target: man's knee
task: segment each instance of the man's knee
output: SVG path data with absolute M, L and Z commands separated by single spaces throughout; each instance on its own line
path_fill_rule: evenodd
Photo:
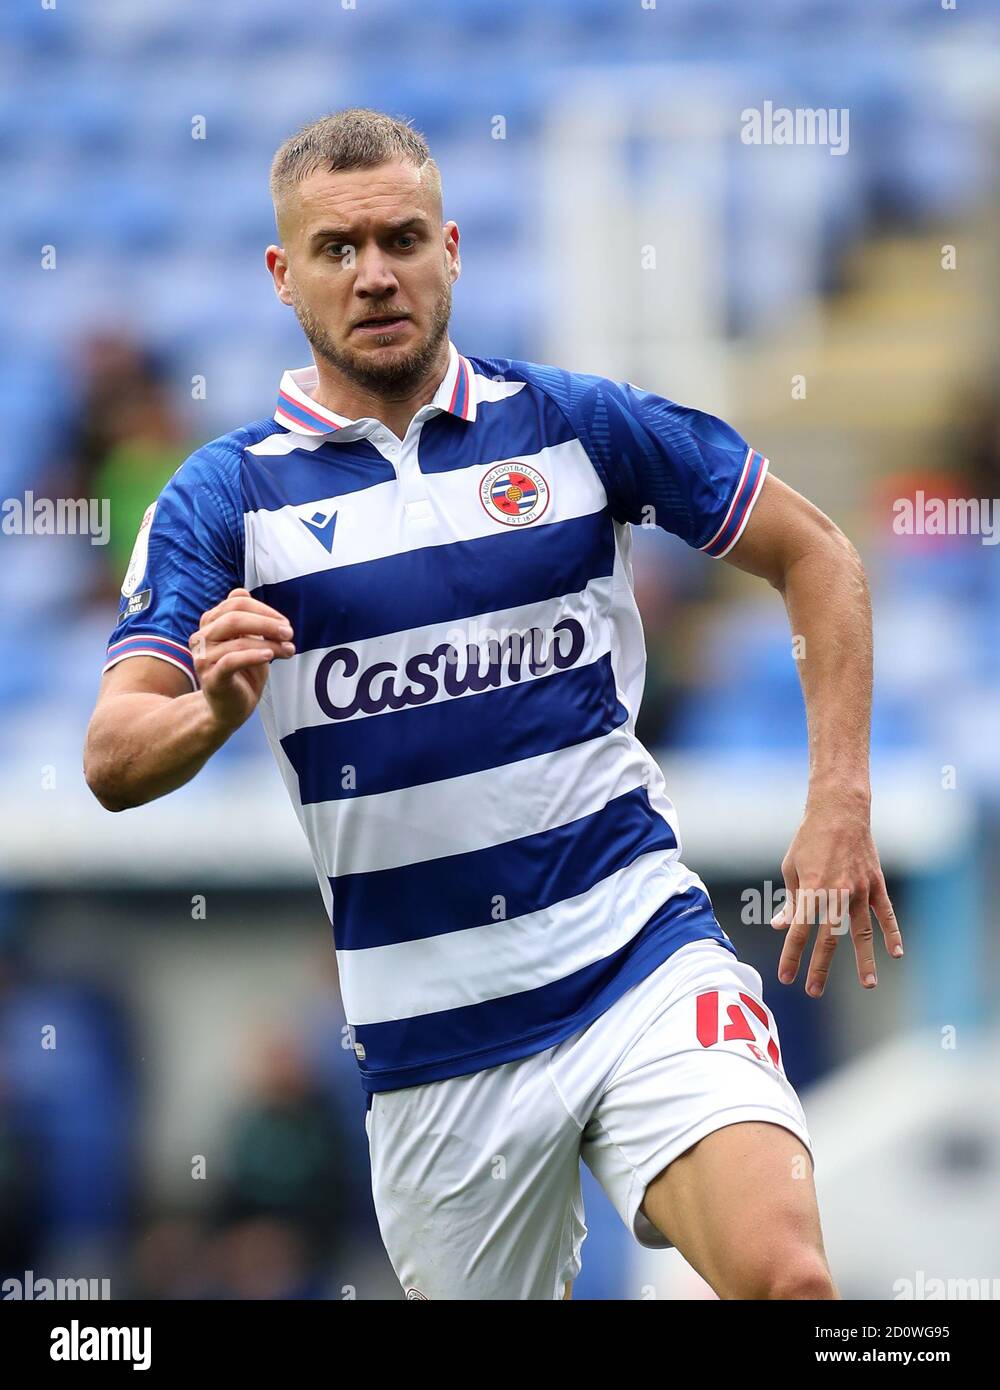
M 839 1297 L 827 1264 L 822 1254 L 811 1248 L 797 1244 L 774 1247 L 767 1259 L 742 1272 L 736 1279 L 736 1287 L 730 1297 L 759 1300 L 835 1300 Z

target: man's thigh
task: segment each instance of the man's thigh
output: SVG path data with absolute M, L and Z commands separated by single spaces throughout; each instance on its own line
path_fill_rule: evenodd
M 545 1070 L 544 1053 L 471 1075 L 375 1095 L 367 1122 L 376 1213 L 386 1250 L 408 1299 L 559 1300 L 579 1269 L 579 1251 L 585 1232 L 579 1174 L 579 1129 L 563 1108 Z
M 725 949 L 708 942 L 686 948 L 684 987 L 680 994 L 665 988 L 663 1005 L 624 1053 L 598 1099 L 584 1129 L 582 1154 L 640 1244 L 659 1249 L 675 1243 L 703 1258 L 693 1246 L 690 1230 L 699 1226 L 702 1208 L 718 1201 L 720 1189 L 741 1194 L 741 1211 L 764 1202 L 763 1163 L 779 1169 L 787 1160 L 799 1205 L 815 1204 L 805 1115 L 785 1072 L 775 1020 L 762 999 L 760 974 Z M 665 1172 L 669 1174 L 646 1203 L 647 1191 Z M 673 1165 L 689 1152 L 699 1155 L 681 1168 Z M 748 1143 L 750 1133 L 766 1135 L 761 1142 Z M 682 1197 L 677 1193 L 682 1177 L 688 1178 Z M 701 1162 L 718 1154 L 718 1162 Z M 686 1204 L 680 1216 L 675 1204 Z
M 768 1122 L 744 1121 L 713 1131 L 672 1162 L 647 1186 L 641 1209 L 646 1218 L 673 1244 L 722 1298 L 836 1298 L 825 1257 L 810 1156 L 800 1139 L 788 1129 Z

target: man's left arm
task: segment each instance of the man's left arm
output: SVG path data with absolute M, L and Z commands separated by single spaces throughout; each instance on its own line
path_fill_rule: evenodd
M 872 686 L 872 634 L 870 597 L 862 563 L 854 546 L 831 520 L 794 490 L 768 474 L 742 535 L 724 558 L 737 567 L 766 580 L 783 595 L 796 645 L 807 716 L 809 747 L 809 783 L 804 817 L 781 866 L 789 898 L 771 925 L 788 929 L 777 971 L 782 983 L 791 983 L 797 975 L 817 905 L 821 924 L 806 978 L 806 993 L 818 997 L 824 990 L 839 936 L 846 930 L 846 922 L 838 920 L 837 905 L 847 901 L 860 983 L 867 989 L 877 985 L 872 910 L 878 920 L 889 956 L 903 956 L 902 941 L 870 829 L 869 745 Z

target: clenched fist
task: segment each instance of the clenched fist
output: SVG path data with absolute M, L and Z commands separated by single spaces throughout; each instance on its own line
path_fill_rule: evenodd
M 198 630 L 190 636 L 189 642 L 201 688 L 220 727 L 233 731 L 245 722 L 256 708 L 265 686 L 271 661 L 276 658 L 289 658 L 295 654 L 292 629 L 285 615 L 252 597 L 246 588 L 236 588 L 219 605 L 203 614 Z

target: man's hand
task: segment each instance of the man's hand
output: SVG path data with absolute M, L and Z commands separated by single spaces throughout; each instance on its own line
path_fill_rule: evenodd
M 191 690 L 188 672 L 153 655 L 137 655 L 113 665 L 103 676 L 97 704 L 88 729 L 84 758 L 86 781 L 105 809 L 119 811 L 160 798 L 188 782 L 251 714 L 263 693 L 271 660 L 294 656 L 293 632 L 285 616 L 250 596 L 246 588 L 233 589 L 224 601 L 202 616 L 199 629 L 188 638 L 201 689 Z
M 814 920 L 820 924 L 806 979 L 806 992 L 813 997 L 822 996 L 839 938 L 849 930 L 854 944 L 859 980 L 864 988 L 875 988 L 877 980 L 871 913 L 877 917 L 887 952 L 895 959 L 903 955 L 902 938 L 886 888 L 878 854 L 871 835 L 867 805 L 854 808 L 827 802 L 814 809 L 809 806 L 781 867 L 788 895 L 782 908 L 771 921 L 772 928 L 788 930 L 778 965 L 778 980 L 789 985 L 795 980 Z
M 789 897 L 771 925 L 788 931 L 779 962 L 779 980 L 790 984 L 796 977 L 811 925 L 820 922 L 806 982 L 806 992 L 818 998 L 823 992 L 839 936 L 851 929 L 861 986 L 871 989 L 877 984 L 871 912 L 876 913 L 889 955 L 900 958 L 904 951 L 870 829 L 869 741 L 872 686 L 872 621 L 867 582 L 858 552 L 834 523 L 795 491 L 769 474 L 742 536 L 725 558 L 736 567 L 763 578 L 781 593 L 787 607 L 806 707 L 810 754 L 810 778 L 804 818 L 781 867 Z
M 270 662 L 275 658 L 290 658 L 295 652 L 292 628 L 283 614 L 252 597 L 246 588 L 238 588 L 231 591 L 225 600 L 202 616 L 198 630 L 190 636 L 189 642 L 202 691 L 220 729 L 232 732 L 246 721 L 256 707 L 266 684 Z

